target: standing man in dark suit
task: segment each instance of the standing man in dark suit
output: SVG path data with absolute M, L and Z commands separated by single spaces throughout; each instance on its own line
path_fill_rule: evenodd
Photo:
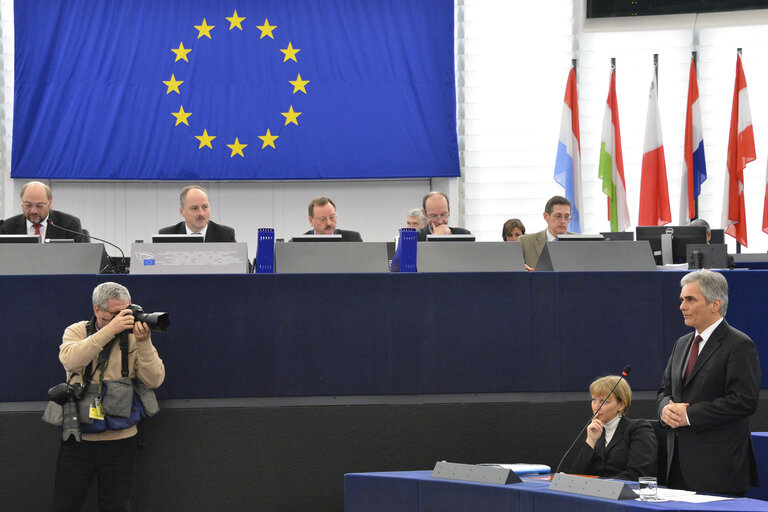
M 40 236 L 42 242 L 48 239 L 72 239 L 79 244 L 86 241 L 82 234 L 82 226 L 79 218 L 59 211 L 52 210 L 52 193 L 49 186 L 39 181 L 33 181 L 25 184 L 21 190 L 22 214 L 11 217 L 0 223 L 0 234 L 28 234 Z M 77 231 L 77 234 L 64 230 Z
M 427 219 L 427 223 L 423 228 L 418 231 L 418 241 L 426 241 L 429 234 L 439 235 L 462 234 L 472 234 L 469 230 L 457 227 L 448 227 L 450 216 L 450 207 L 448 197 L 443 192 L 435 191 L 431 191 L 422 198 L 422 215 Z
M 543 215 L 544 220 L 547 222 L 547 228 L 539 232 L 521 236 L 518 240 L 521 244 L 523 252 L 526 269 L 530 271 L 534 270 L 537 263 L 545 246 L 548 241 L 554 241 L 558 235 L 569 233 L 567 229 L 571 218 L 571 203 L 567 198 L 560 196 L 554 196 L 547 201 Z
M 761 383 L 761 369 L 756 347 L 747 335 L 730 326 L 724 319 L 728 302 L 728 283 L 722 275 L 708 270 L 700 270 L 687 274 L 681 281 L 680 307 L 686 325 L 696 330 L 676 340 L 657 395 L 657 409 L 660 420 L 667 427 L 668 483 L 669 487 L 705 492 L 743 496 L 750 486 L 758 485 L 756 462 L 752 446 L 749 419 L 756 411 Z
M 210 206 L 205 188 L 194 185 L 184 187 L 180 194 L 180 205 L 179 212 L 185 220 L 175 225 L 166 227 L 159 230 L 159 234 L 203 234 L 205 242 L 235 242 L 235 232 L 233 228 L 210 221 Z
M 355 231 L 336 229 L 337 217 L 335 204 L 330 198 L 324 197 L 319 197 L 310 201 L 308 206 L 309 222 L 312 227 L 312 229 L 303 234 L 312 235 L 310 234 L 320 235 L 341 234 L 343 242 L 363 242 L 362 238 L 359 232 Z

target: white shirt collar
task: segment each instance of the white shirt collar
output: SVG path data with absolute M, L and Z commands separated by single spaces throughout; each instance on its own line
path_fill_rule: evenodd
M 548 228 L 544 231 L 546 232 L 547 240 L 547 241 L 552 242 L 550 241 L 555 241 L 556 237 L 550 233 L 549 229 Z
M 700 333 L 695 333 L 702 337 L 702 341 L 700 343 L 700 348 L 709 339 L 713 332 L 720 324 L 724 319 L 724 317 L 720 317 L 719 319 Z
M 206 226 L 201 230 L 199 234 L 200 234 L 205 238 L 207 232 L 208 224 L 206 224 Z M 185 222 L 185 226 L 186 232 L 189 235 L 197 234 L 188 227 Z

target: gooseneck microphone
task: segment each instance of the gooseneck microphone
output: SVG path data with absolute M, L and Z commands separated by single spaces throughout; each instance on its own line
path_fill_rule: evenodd
M 621 373 L 620 377 L 611 389 L 611 390 L 604 398 L 595 412 L 581 430 L 561 459 L 556 469 L 555 473 L 559 473 L 561 466 L 565 459 L 588 426 L 590 425 L 592 421 L 600 411 L 607 400 L 613 393 L 619 383 L 627 377 L 631 370 L 631 365 L 626 365 Z
M 92 235 L 62 227 L 62 226 L 56 224 L 49 220 L 48 225 L 67 232 L 80 235 L 86 238 L 91 238 L 100 241 L 109 245 L 116 248 L 120 252 L 121 256 L 121 261 L 125 261 L 125 256 L 123 250 L 118 246 L 106 240 L 96 237 Z M 109 265 L 113 268 L 116 274 L 125 273 L 129 273 L 123 264 L 122 269 L 120 265 L 114 265 L 110 259 Z

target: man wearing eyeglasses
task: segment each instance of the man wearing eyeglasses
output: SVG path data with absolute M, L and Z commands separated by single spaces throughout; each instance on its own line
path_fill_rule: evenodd
M 457 227 L 449 227 L 450 211 L 450 207 L 448 198 L 444 193 L 437 191 L 431 191 L 422 198 L 422 214 L 427 220 L 427 225 L 418 231 L 418 241 L 426 241 L 429 234 L 439 235 L 462 234 L 472 234 L 469 230 Z
M 547 228 L 542 231 L 528 235 L 524 235 L 519 238 L 523 251 L 526 268 L 533 271 L 547 242 L 556 240 L 557 236 L 568 233 L 568 228 L 571 218 L 571 203 L 567 198 L 560 196 L 553 196 L 546 204 L 543 217 L 547 224 Z
M 81 234 L 82 228 L 80 219 L 71 215 L 51 209 L 52 203 L 52 193 L 50 187 L 42 182 L 34 181 L 25 184 L 21 190 L 22 214 L 11 217 L 0 223 L 0 234 L 27 234 L 39 236 L 42 242 L 48 239 L 73 239 L 78 243 L 86 242 L 85 237 Z M 78 234 L 72 233 L 67 230 L 79 232 Z
M 305 234 L 325 235 L 340 234 L 343 242 L 363 242 L 362 238 L 359 232 L 355 231 L 336 229 L 337 220 L 337 216 L 335 204 L 330 198 L 324 197 L 319 197 L 311 200 L 308 206 L 308 219 L 312 229 L 306 232 Z

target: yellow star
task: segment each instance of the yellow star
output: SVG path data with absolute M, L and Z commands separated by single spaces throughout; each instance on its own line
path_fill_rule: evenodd
M 285 54 L 284 61 L 282 62 L 285 62 L 290 59 L 296 62 L 297 62 L 296 55 L 300 50 L 301 49 L 294 49 L 291 42 L 289 42 L 288 48 L 279 50 Z
M 207 129 L 204 129 L 204 133 L 200 136 L 196 136 L 194 137 L 200 140 L 200 144 L 198 149 L 202 149 L 205 145 L 206 146 L 212 149 L 211 141 L 217 137 L 215 136 L 209 136 L 207 132 Z
M 210 32 L 215 26 L 211 25 L 207 25 L 205 18 L 203 19 L 202 25 L 194 26 L 199 32 L 197 39 L 198 37 L 198 39 L 202 37 L 202 36 L 206 36 L 210 39 L 212 39 Z
M 265 20 L 264 25 L 260 26 L 257 26 L 261 31 L 260 39 L 266 36 L 269 36 L 270 38 L 274 39 L 272 32 L 278 26 L 273 26 L 269 25 L 268 19 L 265 18 Z
M 298 126 L 297 117 L 302 114 L 302 112 L 294 112 L 294 111 L 291 104 L 288 112 L 286 112 L 280 113 L 286 118 L 285 125 L 292 123 Z
M 183 42 L 180 42 L 180 45 L 178 49 L 172 49 L 170 50 L 176 54 L 176 58 L 174 62 L 176 62 L 183 59 L 184 60 L 188 62 L 187 55 L 191 50 L 192 49 L 185 49 L 183 46 Z
M 179 112 L 172 112 L 172 115 L 176 117 L 176 121 L 175 126 L 177 126 L 182 123 L 189 125 L 187 118 L 193 114 L 191 112 L 187 113 L 183 111 L 183 106 L 180 106 Z
M 244 158 L 243 149 L 249 144 L 240 144 L 238 139 L 236 136 L 235 142 L 232 144 L 227 144 L 227 148 L 228 147 L 232 150 L 231 157 L 231 158 L 238 154 L 242 157 Z
M 258 136 L 263 142 L 262 149 L 267 148 L 265 147 L 270 146 L 275 149 L 276 149 L 274 142 L 279 136 L 275 136 L 271 135 L 269 128 L 265 136 Z
M 294 81 L 288 81 L 294 86 L 293 93 L 294 94 L 299 90 L 307 94 L 304 86 L 310 82 L 307 80 L 302 80 L 300 74 L 301 73 L 299 73 L 296 80 Z
M 236 27 L 240 29 L 241 31 L 243 30 L 241 24 L 241 22 L 245 20 L 247 18 L 243 17 L 239 17 L 236 10 L 235 10 L 233 15 L 232 17 L 228 17 L 224 18 L 227 19 L 230 23 L 229 31 Z
M 180 93 L 178 86 L 184 82 L 185 81 L 177 81 L 174 74 L 172 74 L 171 80 L 167 81 L 163 81 L 163 82 L 168 88 L 166 94 L 168 94 L 173 91 L 177 92 L 179 95 Z

